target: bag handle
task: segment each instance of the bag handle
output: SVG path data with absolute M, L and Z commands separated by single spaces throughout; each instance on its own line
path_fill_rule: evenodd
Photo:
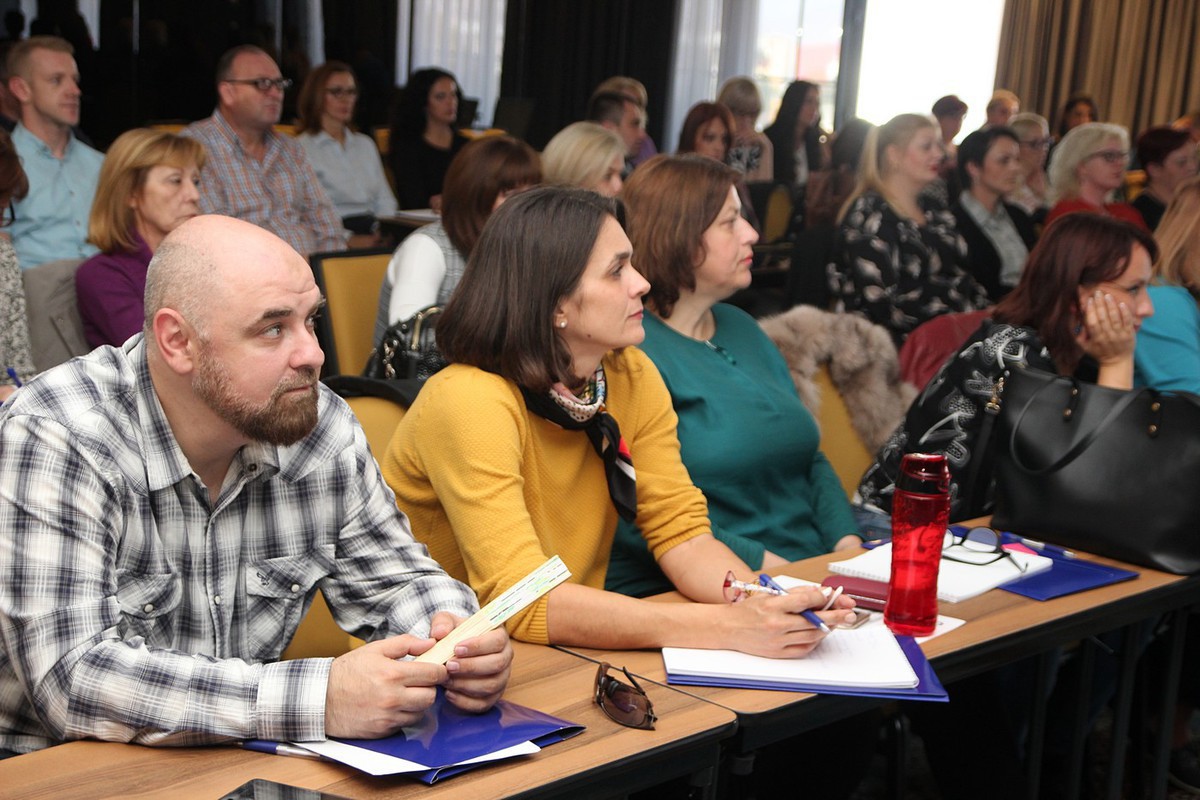
M 1158 396 L 1152 389 L 1143 389 L 1136 392 L 1130 391 L 1116 403 L 1098 424 L 1057 460 L 1042 468 L 1034 469 L 1023 462 L 1017 454 L 1016 442 L 1020 426 L 1026 414 L 1042 392 L 1059 381 L 1057 377 L 1036 390 L 1020 411 L 1012 427 L 1009 444 L 1009 454 L 1015 464 L 1029 475 L 1046 475 L 1064 467 L 1084 452 L 1103 431 L 1107 429 L 1118 416 L 1144 395 Z M 1070 379 L 1077 394 L 1079 390 L 1077 381 Z
M 413 323 L 413 333 L 411 337 L 408 350 L 411 352 L 418 352 L 420 348 L 422 329 L 425 322 L 441 313 L 441 307 L 435 306 L 431 306 L 418 311 L 409 321 Z

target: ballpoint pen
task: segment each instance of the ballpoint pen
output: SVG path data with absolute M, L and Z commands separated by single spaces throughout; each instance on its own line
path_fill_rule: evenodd
M 725 589 L 734 588 L 749 593 L 761 593 L 775 596 L 784 595 L 788 592 L 764 574 L 759 576 L 759 583 L 755 584 L 745 582 L 734 579 L 731 572 L 727 577 L 725 583 Z M 811 608 L 798 612 L 812 625 L 825 633 L 830 633 L 831 629 Z
M 14 386 L 20 389 L 23 385 L 16 370 L 11 366 L 7 366 L 5 372 L 12 381 Z
M 240 746 L 244 749 L 284 756 L 323 760 L 323 756 L 302 747 L 282 742 L 277 742 L 262 740 L 247 740 L 239 742 Z

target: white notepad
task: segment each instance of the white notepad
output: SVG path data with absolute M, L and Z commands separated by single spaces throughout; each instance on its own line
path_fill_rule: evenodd
M 733 651 L 664 647 L 662 653 L 667 675 L 769 682 L 799 685 L 892 689 L 917 687 L 918 681 L 916 674 L 892 633 L 886 627 L 869 625 L 855 630 L 836 630 L 828 636 L 805 658 L 789 659 L 766 658 Z
M 1052 558 L 1016 551 L 1009 551 L 1014 559 L 1027 567 L 1023 574 L 1008 558 L 1002 558 L 990 564 L 982 565 L 964 563 L 942 558 L 939 569 L 937 598 L 947 602 L 957 602 L 971 598 L 1009 582 L 1050 569 L 1053 563 Z M 848 560 L 830 563 L 829 568 L 833 573 L 885 582 L 889 580 L 891 569 L 892 547 L 889 542 Z

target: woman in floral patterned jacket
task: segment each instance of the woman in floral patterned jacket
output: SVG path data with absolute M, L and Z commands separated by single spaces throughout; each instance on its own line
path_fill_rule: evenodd
M 988 306 L 987 294 L 966 269 L 967 247 L 956 229 L 953 216 L 945 209 L 925 209 L 918 200 L 922 190 L 937 178 L 943 153 L 937 125 L 929 118 L 914 114 L 901 114 L 870 133 L 864 149 L 858 186 L 843 208 L 828 274 L 833 295 L 842 310 L 857 312 L 889 330 L 898 347 L 918 324 L 943 313 L 977 310 Z

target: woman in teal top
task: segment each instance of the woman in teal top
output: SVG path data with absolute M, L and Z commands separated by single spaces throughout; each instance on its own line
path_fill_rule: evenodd
M 1179 186 L 1155 233 L 1160 255 L 1153 265 L 1155 284 L 1148 289 L 1154 308 L 1154 315 L 1144 320 L 1138 334 L 1135 352 L 1135 381 L 1137 385 L 1163 390 L 1185 391 L 1200 394 L 1200 306 L 1196 303 L 1200 293 L 1200 178 L 1194 178 Z
M 860 543 L 848 501 L 832 468 L 819 449 L 819 431 L 799 399 L 783 357 L 750 316 L 735 307 L 719 302 L 750 283 L 751 248 L 758 235 L 740 215 L 740 203 L 734 188 L 737 174 L 722 164 L 698 156 L 658 157 L 638 167 L 623 190 L 634 262 L 650 282 L 642 348 L 658 367 L 673 398 L 684 465 L 706 496 L 714 534 L 752 567 L 764 569 Z M 639 597 L 671 589 L 635 528 L 623 523 L 617 528 L 605 588 Z

